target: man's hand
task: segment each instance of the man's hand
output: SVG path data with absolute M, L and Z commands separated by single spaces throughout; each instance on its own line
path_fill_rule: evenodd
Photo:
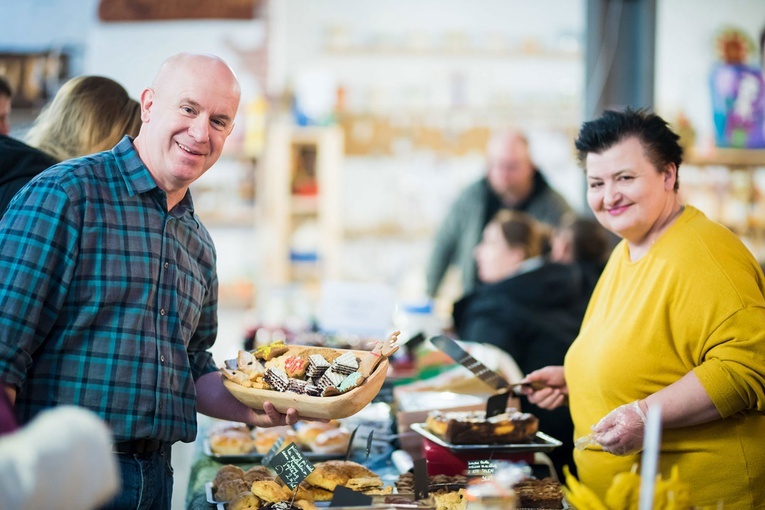
M 260 427 L 270 427 L 288 425 L 294 425 L 300 418 L 297 411 L 293 408 L 288 409 L 286 414 L 280 413 L 271 402 L 267 401 L 263 403 L 263 412 L 253 411 L 255 418 L 250 424 Z

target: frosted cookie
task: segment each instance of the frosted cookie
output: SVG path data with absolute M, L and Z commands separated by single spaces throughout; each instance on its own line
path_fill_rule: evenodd
M 354 372 L 348 376 L 337 386 L 338 390 L 342 393 L 349 391 L 363 383 L 365 379 L 359 372 Z
M 309 361 L 305 359 L 298 356 L 289 356 L 284 362 L 284 367 L 285 371 L 289 377 L 293 378 L 302 379 L 306 376 L 306 371 L 309 364 Z
M 253 353 L 256 358 L 268 361 L 287 352 L 288 348 L 282 341 L 278 341 L 270 344 L 258 347 Z

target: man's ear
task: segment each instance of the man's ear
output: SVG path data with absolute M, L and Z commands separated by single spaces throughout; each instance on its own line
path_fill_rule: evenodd
M 144 124 L 150 121 L 150 112 L 153 105 L 154 96 L 155 94 L 154 90 L 150 88 L 145 88 L 140 96 L 141 112 L 141 119 Z

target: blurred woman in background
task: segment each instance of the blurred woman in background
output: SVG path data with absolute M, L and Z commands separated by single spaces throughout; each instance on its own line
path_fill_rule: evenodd
M 574 265 L 547 262 L 542 254 L 549 235 L 547 229 L 527 214 L 515 211 L 501 210 L 485 227 L 482 240 L 475 250 L 480 285 L 472 292 L 455 303 L 453 313 L 454 327 L 460 339 L 491 344 L 510 354 L 524 374 L 548 365 L 562 363 L 569 346 L 578 333 L 586 303 Z M 570 416 L 566 410 L 547 411 L 524 401 L 523 410 L 538 416 L 540 430 L 569 444 L 573 439 L 573 427 Z M 549 454 L 558 472 L 564 464 L 573 465 L 570 448 L 559 448 Z
M 136 136 L 141 124 L 139 103 L 130 97 L 125 89 L 116 81 L 100 76 L 81 76 L 70 79 L 63 85 L 49 104 L 43 109 L 26 136 L 26 144 L 5 136 L 0 142 L 0 212 L 4 213 L 10 200 L 21 187 L 47 167 L 64 160 L 111 149 L 125 135 Z

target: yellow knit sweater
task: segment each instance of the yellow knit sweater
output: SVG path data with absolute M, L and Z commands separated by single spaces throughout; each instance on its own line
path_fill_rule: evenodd
M 765 508 L 765 329 L 765 278 L 758 264 L 736 236 L 689 205 L 641 259 L 631 263 L 627 244 L 623 240 L 616 248 L 594 292 L 579 335 L 568 352 L 564 365 L 576 438 L 588 434 L 592 426 L 617 406 L 641 399 L 669 385 L 693 369 L 723 418 L 712 423 L 676 429 L 663 429 L 659 467 L 666 478 L 673 463 L 679 465 L 681 478 L 691 484 L 694 503 L 699 506 L 714 505 L 722 499 L 725 509 Z M 603 496 L 615 473 L 629 470 L 640 455 L 620 457 L 595 449 L 574 452 L 581 481 Z

